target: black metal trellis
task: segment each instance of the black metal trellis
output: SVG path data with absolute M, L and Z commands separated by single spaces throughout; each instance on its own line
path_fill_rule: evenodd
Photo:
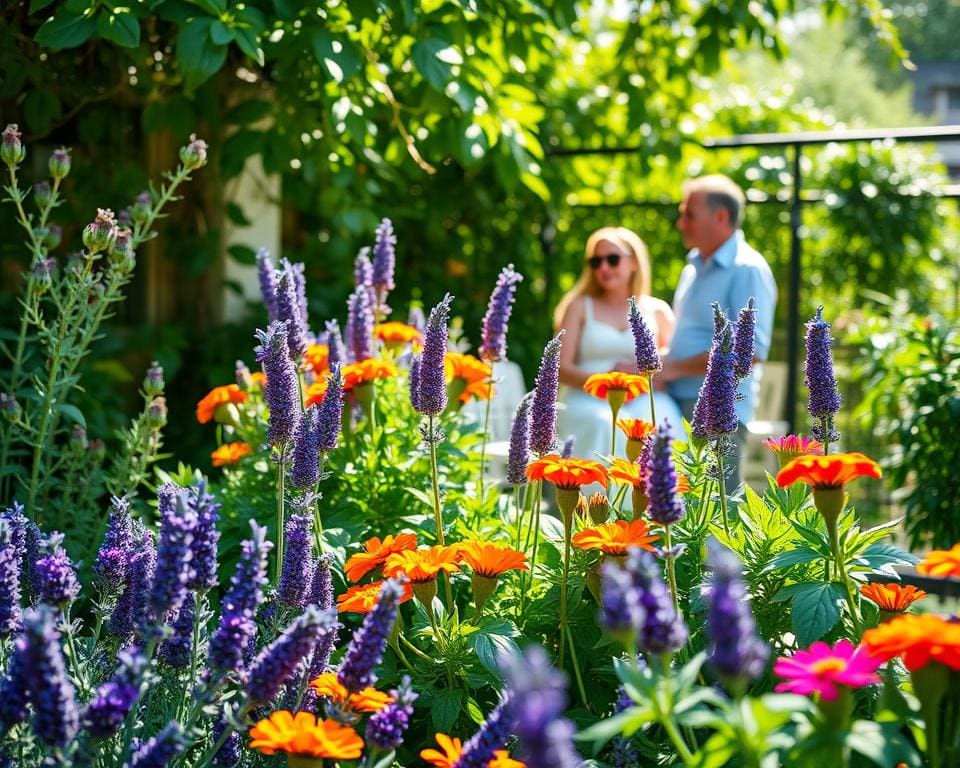
M 802 204 L 815 198 L 802 198 L 802 150 L 803 146 L 885 140 L 912 142 L 929 142 L 960 141 L 960 125 L 884 129 L 871 129 L 752 134 L 704 139 L 702 146 L 708 149 L 736 149 L 770 147 L 792 147 L 793 182 L 790 196 L 791 212 L 791 242 L 788 297 L 787 359 L 788 371 L 786 400 L 784 417 L 791 433 L 795 431 L 799 368 L 800 308 L 800 293 L 802 246 L 799 232 L 802 224 Z M 554 157 L 631 154 L 642 151 L 643 147 L 635 145 L 619 147 L 576 148 L 547 148 L 547 156 Z M 953 184 L 938 195 L 947 198 L 960 198 L 960 188 Z

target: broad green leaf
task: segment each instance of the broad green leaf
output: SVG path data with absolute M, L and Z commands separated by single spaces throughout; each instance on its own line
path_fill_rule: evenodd
M 139 20 L 127 9 L 117 9 L 113 12 L 105 10 L 100 13 L 97 20 L 97 32 L 103 38 L 111 41 L 122 47 L 135 48 L 140 45 L 140 27 Z
M 448 734 L 459 717 L 463 700 L 463 690 L 447 690 L 435 691 L 433 698 L 432 713 L 432 721 L 436 731 Z
M 96 22 L 93 17 L 63 11 L 47 20 L 40 28 L 34 38 L 37 44 L 52 50 L 61 50 L 78 46 L 87 41 L 96 32 Z
M 32 14 L 37 12 L 50 5 L 55 0 L 31 0 L 29 9 L 29 13 Z
M 434 503 L 430 496 L 420 489 L 408 487 L 405 490 L 410 494 L 432 509 L 434 505 Z
M 822 637 L 835 626 L 840 617 L 840 604 L 844 598 L 844 593 L 838 583 L 812 583 L 803 585 L 804 588 L 794 593 L 791 606 L 793 627 L 799 645 L 805 647 Z
M 250 226 L 252 222 L 248 219 L 240 205 L 235 202 L 231 201 L 226 204 L 225 209 L 226 215 L 233 224 L 240 226 Z
M 502 635 L 476 632 L 471 634 L 469 641 L 482 665 L 489 671 L 495 675 L 499 675 L 499 657 L 508 654 L 516 654 L 520 652 L 518 646 L 512 638 Z
M 259 43 L 259 36 L 254 30 L 248 27 L 235 27 L 233 30 L 235 42 L 244 54 L 255 61 L 261 66 L 265 63 L 264 53 Z
M 823 554 L 806 547 L 797 547 L 797 548 L 785 551 L 774 557 L 763 570 L 765 573 L 792 566 L 809 562 L 823 558 Z
M 633 706 L 609 718 L 600 721 L 588 728 L 579 732 L 575 737 L 576 741 L 593 742 L 595 752 L 600 750 L 609 740 L 618 735 L 630 736 L 637 732 L 640 728 L 654 721 L 655 717 L 651 708 L 640 706 Z
M 83 414 L 77 406 L 66 403 L 61 403 L 56 406 L 56 409 L 69 419 L 75 423 L 86 429 L 86 422 Z
M 209 29 L 210 39 L 217 45 L 228 45 L 234 38 L 234 33 L 222 20 L 217 19 L 212 22 Z
M 177 40 L 177 62 L 189 91 L 208 79 L 217 72 L 226 60 L 227 46 L 214 44 L 210 36 L 210 30 L 214 20 L 208 17 L 194 19 L 186 23 L 180 30 Z
M 920 755 L 909 744 L 902 734 L 901 724 L 897 722 L 882 724 L 864 720 L 857 720 L 853 724 L 845 739 L 846 744 L 854 751 L 869 759 L 882 768 L 903 764 L 911 768 L 918 768 L 923 764 Z
M 314 54 L 317 60 L 332 79 L 339 84 L 349 79 L 360 70 L 362 63 L 361 53 L 355 44 L 344 35 L 335 35 L 326 30 L 319 30 L 314 33 L 312 41 Z
M 417 69 L 430 84 L 439 91 L 443 91 L 450 80 L 452 65 L 447 51 L 450 46 L 448 41 L 435 37 L 416 42 L 412 49 L 412 59 Z
M 737 743 L 733 734 L 725 731 L 715 733 L 710 736 L 699 751 L 695 754 L 692 765 L 696 768 L 723 768 L 738 754 Z
M 254 250 L 248 246 L 241 244 L 235 244 L 228 247 L 227 251 L 234 260 L 241 264 L 248 265 L 252 265 L 256 263 L 256 254 Z

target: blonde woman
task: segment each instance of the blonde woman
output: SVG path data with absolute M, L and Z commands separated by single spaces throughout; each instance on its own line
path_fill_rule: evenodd
M 637 372 L 634 356 L 634 341 L 628 322 L 628 298 L 637 295 L 639 307 L 662 349 L 668 348 L 674 325 L 674 316 L 669 304 L 650 295 L 650 265 L 646 246 L 636 233 L 621 227 L 606 227 L 594 232 L 587 241 L 583 271 L 576 284 L 560 301 L 554 315 L 554 327 L 566 329 L 560 358 L 561 408 L 558 414 L 558 435 L 562 440 L 571 434 L 575 439 L 573 454 L 584 459 L 607 455 L 610 449 L 611 413 L 607 403 L 584 392 L 581 387 L 590 375 L 610 371 Z M 657 420 L 668 419 L 675 435 L 681 427 L 681 413 L 676 403 L 667 393 L 657 392 L 655 396 Z M 644 395 L 623 406 L 619 418 L 650 418 L 649 400 Z M 618 433 L 616 456 L 624 456 L 624 436 Z

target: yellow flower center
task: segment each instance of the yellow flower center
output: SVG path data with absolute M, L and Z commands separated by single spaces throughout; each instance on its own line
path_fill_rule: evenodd
M 845 661 L 839 658 L 831 657 L 814 663 L 811 670 L 818 675 L 826 675 L 841 672 L 845 669 L 847 665 Z

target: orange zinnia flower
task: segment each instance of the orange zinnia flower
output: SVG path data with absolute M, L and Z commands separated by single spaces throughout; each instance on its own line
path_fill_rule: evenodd
M 295 715 L 285 709 L 271 713 L 269 718 L 260 721 L 250 729 L 250 747 L 270 756 L 279 751 L 294 755 L 341 760 L 351 760 L 359 758 L 363 750 L 364 742 L 351 728 L 329 719 L 320 721 L 310 712 L 299 712 Z
M 898 613 L 905 612 L 912 603 L 926 596 L 926 592 L 911 585 L 906 586 L 893 583 L 884 584 L 872 583 L 860 587 L 861 594 L 868 598 L 879 606 L 883 611 Z
M 462 741 L 458 738 L 453 738 L 438 732 L 435 736 L 438 745 L 442 751 L 434 749 L 425 749 L 420 752 L 420 758 L 429 763 L 436 768 L 452 768 L 459 759 L 463 749 Z M 507 750 L 496 750 L 493 757 L 487 764 L 487 768 L 527 768 L 523 762 L 511 759 Z
M 621 520 L 584 530 L 573 536 L 572 544 L 580 549 L 599 550 L 609 555 L 620 556 L 625 555 L 629 547 L 638 547 L 650 551 L 654 550 L 650 543 L 657 540 L 660 536 L 651 533 L 647 522 L 641 519 L 628 522 Z
M 776 479 L 779 486 L 785 488 L 797 482 L 803 482 L 817 490 L 836 489 L 859 477 L 881 478 L 882 472 L 877 463 L 860 453 L 836 453 L 827 455 L 806 455 L 800 456 L 790 462 L 778 472 Z
M 320 405 L 324 400 L 328 387 L 328 383 L 325 379 L 311 383 L 308 387 L 305 393 L 305 400 L 304 407 L 307 408 L 313 405 Z
M 338 611 L 342 613 L 354 613 L 367 614 L 372 610 L 378 599 L 383 584 L 383 580 L 372 583 L 352 586 L 343 594 L 337 597 Z M 398 603 L 403 603 L 411 599 L 413 595 L 412 586 L 407 583 L 403 585 L 404 593 Z
M 775 454 L 781 468 L 797 457 L 810 454 L 823 455 L 823 442 L 812 438 L 796 435 L 789 435 L 776 438 L 771 437 L 765 439 L 760 442 Z
M 937 662 L 960 672 L 960 622 L 932 614 L 902 614 L 876 628 L 867 630 L 860 643 L 873 655 L 885 660 L 900 656 L 908 670 L 912 672 L 924 667 L 931 662 Z
M 531 480 L 546 480 L 554 484 L 559 488 L 572 489 L 595 482 L 606 485 L 608 481 L 608 472 L 600 463 L 591 460 L 572 458 L 562 458 L 555 454 L 549 454 L 529 464 L 526 469 L 526 477 Z
M 635 374 L 629 374 L 617 371 L 590 375 L 583 385 L 583 391 L 601 399 L 607 399 L 609 391 L 625 392 L 623 402 L 629 402 L 636 397 L 649 391 L 648 377 Z
M 215 387 L 196 405 L 196 416 L 199 423 L 204 424 L 212 420 L 215 416 L 217 409 L 221 406 L 241 403 L 247 400 L 248 395 L 235 384 Z
M 648 473 L 643 471 L 640 465 L 636 463 L 617 458 L 613 460 L 612 465 L 609 471 L 609 476 L 615 480 L 619 481 L 621 485 L 629 485 L 643 490 L 645 477 Z
M 414 584 L 434 581 L 441 572 L 453 573 L 459 571 L 460 552 L 453 546 L 444 546 L 436 545 L 413 550 L 409 550 L 393 553 L 387 557 L 384 567 L 384 572 L 387 577 L 394 577 L 402 573 Z
M 329 350 L 328 345 L 316 343 L 309 345 L 304 355 L 304 367 L 308 367 L 318 374 L 327 369 L 329 364 Z
M 350 709 L 356 712 L 376 712 L 383 708 L 393 701 L 393 697 L 372 687 L 367 687 L 357 693 L 349 694 L 345 686 L 340 683 L 335 672 L 326 672 L 310 681 L 310 685 L 319 696 L 325 696 L 338 705 L 348 700 Z
M 491 365 L 471 355 L 452 352 L 448 352 L 444 358 L 445 376 L 448 383 L 458 379 L 463 381 L 464 388 L 458 399 L 461 403 L 466 403 L 473 397 L 479 400 L 488 400 L 492 395 L 492 386 L 490 382 L 492 371 Z
M 526 555 L 509 547 L 478 541 L 468 541 L 453 545 L 460 553 L 465 561 L 476 575 L 495 579 L 508 570 L 529 570 L 526 560 Z
M 214 467 L 237 464 L 242 458 L 252 453 L 252 449 L 250 445 L 244 442 L 224 443 L 211 453 L 212 462 Z
M 414 327 L 404 323 L 398 322 L 387 322 L 376 325 L 375 332 L 375 337 L 385 342 L 412 343 L 410 342 L 422 344 L 423 338 L 421 332 Z
M 416 549 L 417 545 L 417 535 L 409 533 L 401 533 L 396 536 L 388 535 L 382 540 L 378 537 L 373 537 L 366 541 L 364 545 L 365 551 L 353 554 L 345 563 L 344 571 L 348 579 L 354 582 L 358 581 L 372 570 L 382 565 L 390 554 L 397 552 Z
M 655 432 L 655 426 L 651 423 L 642 419 L 630 418 L 623 418 L 617 420 L 616 424 L 624 433 L 629 440 L 644 440 Z
M 379 379 L 395 377 L 398 373 L 398 369 L 392 364 L 371 358 L 362 361 L 346 365 L 341 370 L 343 378 L 343 391 L 350 391 L 359 385 Z
M 925 575 L 942 578 L 951 577 L 960 578 L 960 543 L 947 550 L 932 550 L 917 567 L 918 572 Z

